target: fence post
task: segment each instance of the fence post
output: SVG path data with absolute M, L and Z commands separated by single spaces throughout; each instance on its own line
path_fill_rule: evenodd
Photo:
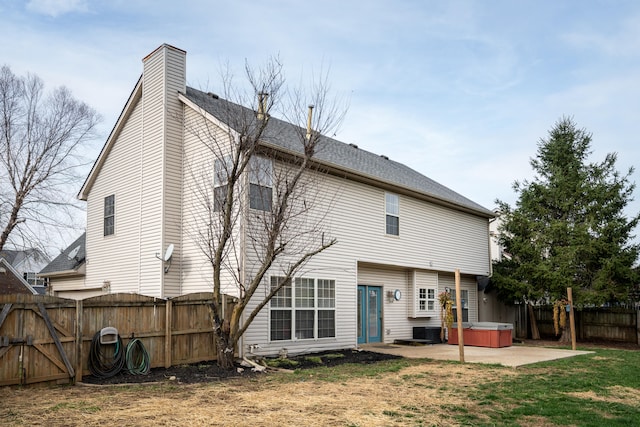
M 462 314 L 463 310 L 461 299 L 460 273 L 460 269 L 455 269 L 455 282 L 456 296 L 457 318 L 458 348 L 459 346 L 459 359 L 461 363 L 465 363 L 464 348 L 464 338 L 463 331 L 464 331 Z
M 166 312 L 165 319 L 166 317 L 165 332 L 165 357 L 164 355 L 165 363 L 164 362 L 165 368 L 171 367 L 172 363 L 171 357 L 172 355 L 172 332 L 171 328 L 172 306 L 172 302 L 169 298 L 166 301 Z
M 572 347 L 572 350 L 576 351 L 576 335 L 575 320 L 573 303 L 572 288 L 568 286 L 567 291 L 570 311 L 569 315 L 570 319 L 570 327 Z
M 636 324 L 637 336 L 637 340 L 636 342 L 639 346 L 640 344 L 640 307 L 638 307 L 636 311 Z
M 83 303 L 81 299 L 76 301 L 76 332 L 75 336 L 76 356 L 75 364 L 76 368 L 75 374 L 75 383 L 81 382 L 83 375 Z

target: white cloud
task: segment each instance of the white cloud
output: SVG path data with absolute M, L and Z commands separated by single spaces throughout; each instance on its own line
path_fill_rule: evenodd
M 635 58 L 640 52 L 640 15 L 633 15 L 621 21 L 614 31 L 608 32 L 591 27 L 583 31 L 574 31 L 563 35 L 563 38 L 569 45 L 589 51 L 599 51 L 606 55 L 617 57 L 626 57 Z
M 30 0 L 26 6 L 28 10 L 34 12 L 54 17 L 73 12 L 88 12 L 87 0 Z

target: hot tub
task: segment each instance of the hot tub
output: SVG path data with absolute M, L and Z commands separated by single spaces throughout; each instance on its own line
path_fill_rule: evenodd
M 463 322 L 463 333 L 464 345 L 473 346 L 497 348 L 511 346 L 512 342 L 512 335 L 513 325 L 507 323 L 485 322 Z M 458 344 L 458 332 L 457 323 L 453 323 L 452 327 L 448 335 L 448 340 L 449 344 Z

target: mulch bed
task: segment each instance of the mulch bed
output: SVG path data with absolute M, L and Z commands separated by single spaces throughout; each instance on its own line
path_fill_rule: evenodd
M 236 369 L 230 370 L 219 368 L 214 360 L 193 364 L 173 366 L 169 368 L 154 368 L 146 375 L 132 375 L 124 371 L 110 378 L 99 378 L 92 375 L 83 377 L 82 382 L 86 384 L 103 385 L 151 383 L 166 382 L 180 384 L 188 384 L 221 381 L 236 378 L 264 375 L 264 372 L 257 372 L 248 367 L 237 365 Z M 349 350 L 338 350 L 290 357 L 279 366 L 286 369 L 306 369 L 321 366 L 335 366 L 347 363 L 356 364 L 366 364 L 375 363 L 380 361 L 401 358 L 398 356 L 367 351 Z

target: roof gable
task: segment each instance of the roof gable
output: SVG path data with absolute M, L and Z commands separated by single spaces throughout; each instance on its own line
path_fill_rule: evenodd
M 142 96 L 142 76 L 140 76 L 122 111 L 91 170 L 84 183 L 78 195 L 79 200 L 87 200 L 90 191 L 98 175 L 126 122 L 133 111 L 135 106 Z

